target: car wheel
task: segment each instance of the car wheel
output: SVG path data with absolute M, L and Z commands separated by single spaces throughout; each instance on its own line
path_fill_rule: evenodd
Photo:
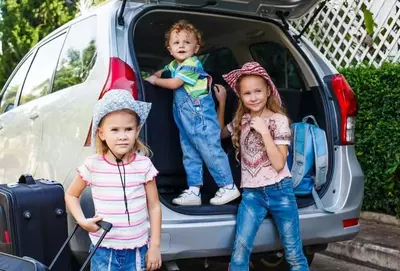
M 254 270 L 258 270 L 281 271 L 290 271 L 290 267 L 285 258 L 284 254 L 281 252 L 277 252 L 275 253 L 266 253 L 262 255 L 258 254 L 253 257 L 252 255 L 251 260 L 251 265 L 253 269 Z M 308 265 L 310 266 L 314 258 L 314 253 L 305 253 L 306 259 L 307 257 Z

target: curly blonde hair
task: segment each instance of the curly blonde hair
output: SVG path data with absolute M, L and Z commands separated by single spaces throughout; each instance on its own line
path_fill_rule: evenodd
M 242 75 L 238 80 L 236 85 L 237 90 L 239 94 L 239 99 L 238 108 L 235 114 L 234 118 L 232 122 L 233 125 L 232 138 L 233 145 L 235 149 L 235 154 L 236 160 L 240 162 L 240 141 L 242 125 L 242 119 L 245 114 L 251 112 L 245 106 L 240 96 L 240 90 L 241 82 L 245 77 L 252 76 L 257 76 L 259 75 Z M 268 109 L 275 113 L 279 113 L 287 116 L 286 110 L 280 103 L 278 99 L 275 95 L 272 95 L 272 91 L 270 86 L 266 80 L 261 76 L 258 77 L 262 77 L 264 81 L 267 86 L 267 89 L 270 94 L 267 100 L 266 107 Z
M 178 33 L 182 31 L 186 31 L 188 33 L 192 33 L 194 34 L 198 44 L 201 47 L 203 45 L 202 36 L 201 32 L 192 24 L 186 20 L 179 20 L 179 21 L 173 24 L 170 29 L 166 32 L 165 37 L 165 44 L 167 48 L 169 47 L 169 43 L 172 32 L 176 31 Z
M 146 144 L 142 142 L 140 138 L 138 138 L 140 137 L 136 138 L 135 143 L 132 149 L 129 153 L 133 153 L 138 152 L 142 155 L 149 157 L 153 155 L 150 149 Z M 101 139 L 98 132 L 96 132 L 95 142 L 96 152 L 98 154 L 104 155 L 108 152 L 109 148 L 106 142 L 102 140 Z M 126 109 L 124 109 L 120 111 L 123 111 L 129 113 L 135 117 L 136 123 L 136 124 L 140 124 L 140 119 L 138 115 L 134 112 L 130 110 Z M 103 121 L 107 116 L 103 117 L 99 124 L 99 127 L 102 127 Z

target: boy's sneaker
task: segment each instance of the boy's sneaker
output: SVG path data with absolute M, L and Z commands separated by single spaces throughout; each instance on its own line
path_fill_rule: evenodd
M 217 191 L 215 196 L 210 200 L 210 204 L 215 205 L 222 205 L 232 201 L 236 199 L 240 196 L 240 192 L 236 186 L 235 186 L 231 189 L 229 189 L 225 187 L 222 187 Z
M 188 206 L 198 206 L 202 204 L 201 199 L 200 192 L 197 196 L 194 192 L 187 189 L 188 190 L 184 190 L 182 194 L 176 198 L 172 200 L 172 203 L 177 205 Z

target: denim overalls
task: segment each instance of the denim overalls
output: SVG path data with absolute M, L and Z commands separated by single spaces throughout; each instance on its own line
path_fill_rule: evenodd
M 221 130 L 219 123 L 211 90 L 211 77 L 200 67 L 181 66 L 172 72 L 172 77 L 182 69 L 189 69 L 194 70 L 200 75 L 199 79 L 209 78 L 209 93 L 194 99 L 193 97 L 188 94 L 183 85 L 174 91 L 173 108 L 173 116 L 180 133 L 180 139 L 183 156 L 183 162 L 187 176 L 187 180 L 188 186 L 199 186 L 203 185 L 203 160 L 206 165 L 217 185 L 220 187 L 233 183 L 233 179 L 227 155 L 222 148 L 220 136 Z

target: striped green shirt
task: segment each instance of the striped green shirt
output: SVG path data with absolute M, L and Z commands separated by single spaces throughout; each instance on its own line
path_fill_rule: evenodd
M 184 62 L 180 64 L 175 60 L 165 66 L 164 70 L 170 71 L 173 78 L 179 78 L 184 82 L 183 86 L 186 91 L 194 98 L 196 98 L 204 94 L 208 94 L 208 78 L 200 75 L 197 70 L 203 70 L 203 66 L 196 56 L 192 56 L 194 57 L 187 58 Z

